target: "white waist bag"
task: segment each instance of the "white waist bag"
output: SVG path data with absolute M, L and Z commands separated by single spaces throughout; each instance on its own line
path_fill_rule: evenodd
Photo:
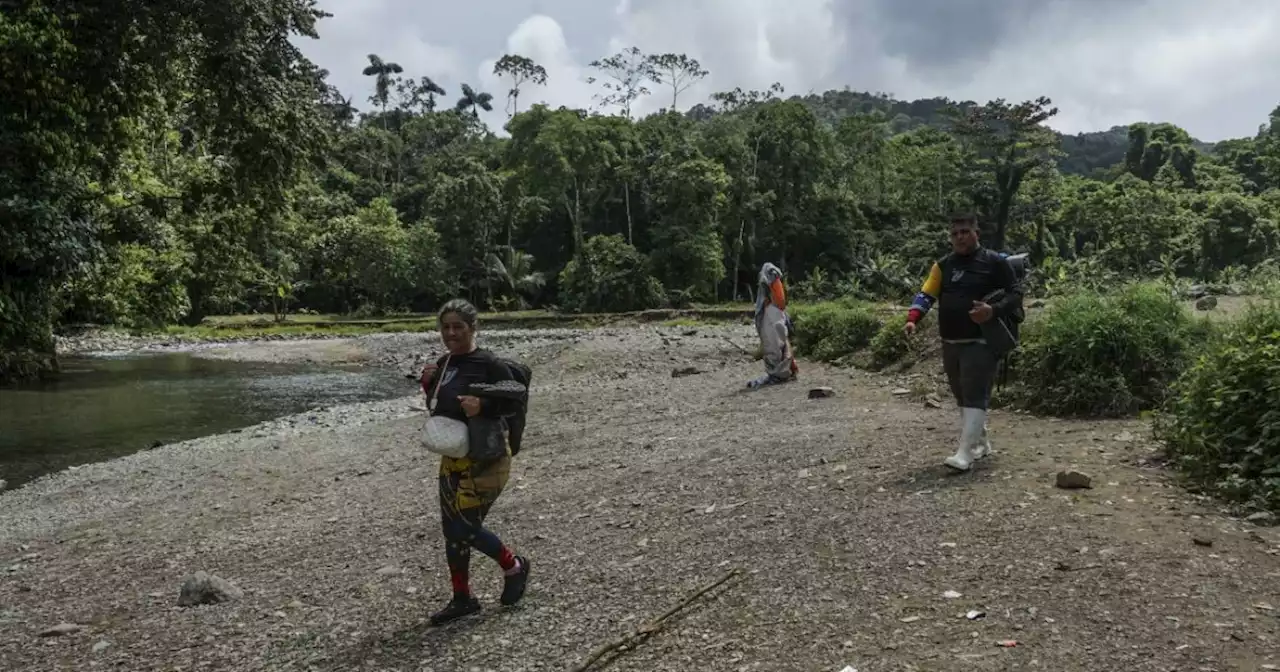
M 452 458 L 465 458 L 469 451 L 469 441 L 468 424 L 455 419 L 443 416 L 431 415 L 425 422 L 421 436 L 421 442 L 424 448 L 433 453 Z M 428 401 L 428 412 L 433 413 L 432 401 L 438 404 L 437 398 L 450 358 L 446 357 L 445 363 L 440 369 L 437 384 Z

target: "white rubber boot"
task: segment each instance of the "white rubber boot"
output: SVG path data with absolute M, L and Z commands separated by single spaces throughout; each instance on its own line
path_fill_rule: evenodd
M 956 453 L 945 460 L 944 464 L 952 469 L 963 472 L 970 469 L 974 460 L 974 449 L 980 440 L 985 413 L 982 409 L 970 408 L 962 408 L 963 423 L 961 435 Z
M 974 460 L 980 460 L 990 455 L 992 451 L 992 447 L 988 435 L 988 429 L 986 421 L 986 412 L 981 410 L 983 417 L 982 430 L 976 445 L 973 450 L 973 456 Z M 972 409 L 976 411 L 981 409 Z

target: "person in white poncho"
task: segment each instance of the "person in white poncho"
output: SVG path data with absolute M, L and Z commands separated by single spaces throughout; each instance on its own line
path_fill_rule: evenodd
M 746 384 L 752 388 L 794 380 L 799 373 L 790 341 L 791 323 L 786 311 L 786 297 L 781 270 L 773 264 L 766 262 L 761 268 L 756 300 L 755 324 L 761 343 L 766 373 Z

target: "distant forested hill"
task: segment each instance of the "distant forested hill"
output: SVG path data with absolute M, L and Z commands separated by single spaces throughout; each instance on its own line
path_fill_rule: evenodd
M 963 109 L 976 105 L 973 101 L 956 101 L 942 97 L 905 101 L 896 99 L 886 94 L 855 91 L 847 88 L 843 90 L 830 90 L 823 93 L 795 97 L 811 108 L 819 119 L 833 126 L 845 117 L 879 112 L 889 119 L 890 127 L 894 133 L 901 133 L 923 126 L 945 129 L 950 122 L 947 109 L 957 106 Z M 1123 163 L 1128 145 L 1128 126 L 1115 126 L 1107 130 L 1075 134 L 1060 134 L 1061 148 L 1066 155 L 1059 160 L 1060 171 L 1067 174 L 1093 175 Z M 1212 153 L 1215 146 L 1192 138 L 1192 146 L 1203 153 Z M 703 116 L 711 112 L 708 108 L 693 110 L 694 116 Z

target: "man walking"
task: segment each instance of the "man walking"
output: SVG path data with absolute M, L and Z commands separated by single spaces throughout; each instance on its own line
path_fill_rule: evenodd
M 974 461 L 987 456 L 991 450 L 986 431 L 987 410 L 998 362 L 1013 343 L 1002 321 L 1016 315 L 1021 308 L 1021 289 L 1010 263 L 997 253 L 980 246 L 976 216 L 961 213 L 950 219 L 951 253 L 933 264 L 928 277 L 909 310 L 905 331 L 908 336 L 914 335 L 919 321 L 937 302 L 939 331 L 943 344 L 943 358 L 946 375 L 962 415 L 962 429 L 957 451 L 943 463 L 956 471 L 968 471 Z

